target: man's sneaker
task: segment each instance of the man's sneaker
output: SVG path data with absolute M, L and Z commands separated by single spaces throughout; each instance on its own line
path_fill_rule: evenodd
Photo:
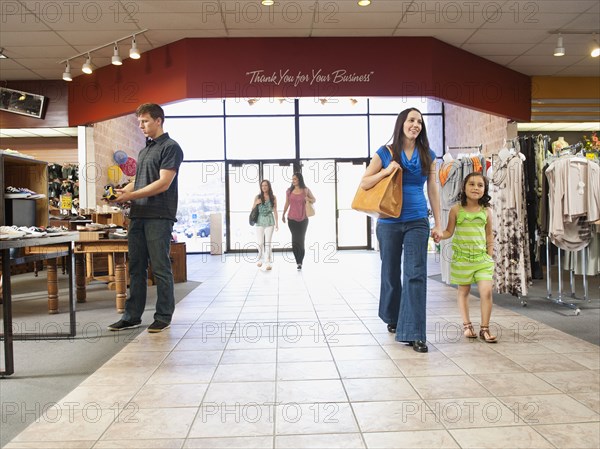
M 117 331 L 136 328 L 140 326 L 141 322 L 136 323 L 124 320 L 121 320 L 117 322 L 108 326 L 107 328 L 112 331 Z
M 170 323 L 166 323 L 158 320 L 156 320 L 148 327 L 147 331 L 150 333 L 158 333 L 170 327 Z

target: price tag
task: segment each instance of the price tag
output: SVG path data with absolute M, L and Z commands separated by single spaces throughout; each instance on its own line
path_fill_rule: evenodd
M 68 193 L 64 194 L 60 194 L 60 209 L 62 209 L 71 210 L 72 206 L 73 199 L 72 198 L 72 194 Z

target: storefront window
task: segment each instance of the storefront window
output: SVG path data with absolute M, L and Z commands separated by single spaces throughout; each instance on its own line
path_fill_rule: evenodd
M 174 232 L 178 241 L 186 243 L 186 251 L 191 252 L 210 252 L 210 220 L 211 214 L 220 213 L 223 221 L 222 229 L 224 230 L 225 202 L 224 164 L 220 162 L 185 162 L 180 166 L 178 181 L 179 202 L 177 216 L 177 221 L 174 226 Z
M 422 114 L 433 113 L 442 113 L 442 102 L 424 97 L 377 97 L 369 99 L 369 112 L 372 114 L 384 114 L 388 113 L 397 114 L 407 108 L 417 108 Z
M 165 116 L 214 116 L 223 115 L 223 100 L 219 99 L 191 99 L 165 105 L 162 106 L 165 114 Z
M 368 149 L 367 116 L 359 116 L 307 117 L 300 117 L 299 135 L 300 145 L 300 158 L 330 158 L 334 157 L 345 158 L 368 157 Z
M 295 123 L 293 117 L 244 117 L 240 118 L 226 118 L 227 158 L 239 160 L 295 158 Z
M 184 153 L 186 160 L 224 160 L 224 122 L 223 118 L 166 118 L 164 129 L 168 132 L 171 137 L 179 143 Z
M 302 115 L 325 114 L 367 114 L 367 99 L 363 97 L 357 97 L 353 98 L 347 97 L 324 97 L 320 98 L 316 97 L 299 98 L 299 113 Z

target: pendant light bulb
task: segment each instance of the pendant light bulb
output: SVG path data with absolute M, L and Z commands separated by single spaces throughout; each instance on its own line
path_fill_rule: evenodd
M 132 45 L 130 50 L 129 53 L 130 58 L 135 59 L 140 59 L 141 56 L 139 50 L 137 49 L 137 45 L 135 37 L 135 35 L 134 34 L 132 41 Z
M 115 65 L 119 66 L 122 65 L 122 60 L 120 56 L 119 55 L 118 46 L 116 42 L 115 42 L 114 46 L 114 50 L 113 55 L 111 61 L 112 64 Z
M 70 70 L 70 64 L 68 60 L 66 64 L 65 71 L 63 72 L 62 79 L 65 81 L 72 81 L 72 76 Z
M 90 74 L 93 72 L 93 68 L 91 60 L 91 57 L 88 52 L 88 56 L 85 63 L 84 63 L 82 67 L 82 71 L 86 74 Z
M 565 54 L 565 49 L 563 43 L 563 38 L 561 34 L 559 34 L 556 47 L 553 54 L 558 57 L 566 55 Z

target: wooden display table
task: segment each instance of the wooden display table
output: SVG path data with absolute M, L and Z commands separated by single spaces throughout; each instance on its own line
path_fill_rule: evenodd
M 125 308 L 128 273 L 126 261 L 126 256 L 128 252 L 128 241 L 124 239 L 105 239 L 90 241 L 78 241 L 75 245 L 74 251 L 75 257 L 75 278 L 77 302 L 86 302 L 86 284 L 93 279 L 101 280 L 109 283 L 109 288 L 114 287 L 116 294 L 116 308 L 119 313 L 123 313 Z M 170 251 L 175 282 L 187 282 L 186 256 L 185 243 L 172 243 Z M 93 255 L 104 254 L 108 255 L 108 276 L 95 276 L 93 268 Z M 49 314 L 58 313 L 58 301 L 51 301 L 49 293 L 48 310 Z M 27 249 L 32 255 L 49 251 L 50 247 L 36 247 Z M 149 270 L 149 280 L 151 277 L 151 270 Z M 61 249 L 66 250 L 66 246 Z
M 29 340 L 70 338 L 76 336 L 76 326 L 73 269 L 73 242 L 78 240 L 79 234 L 75 232 L 59 236 L 9 240 L 0 240 L 0 252 L 2 259 L 3 314 L 3 332 L 1 336 L 4 341 L 4 370 L 0 370 L 0 376 L 10 375 L 14 373 L 13 340 Z M 10 264 L 18 264 L 41 260 L 48 260 L 48 299 L 49 307 L 58 308 L 58 285 L 56 267 L 56 258 L 66 256 L 69 276 L 69 313 L 70 317 L 69 332 L 52 334 L 40 333 L 27 333 L 13 334 L 11 276 Z M 32 252 L 25 256 L 11 258 L 9 251 L 14 248 L 44 248 L 44 251 Z

